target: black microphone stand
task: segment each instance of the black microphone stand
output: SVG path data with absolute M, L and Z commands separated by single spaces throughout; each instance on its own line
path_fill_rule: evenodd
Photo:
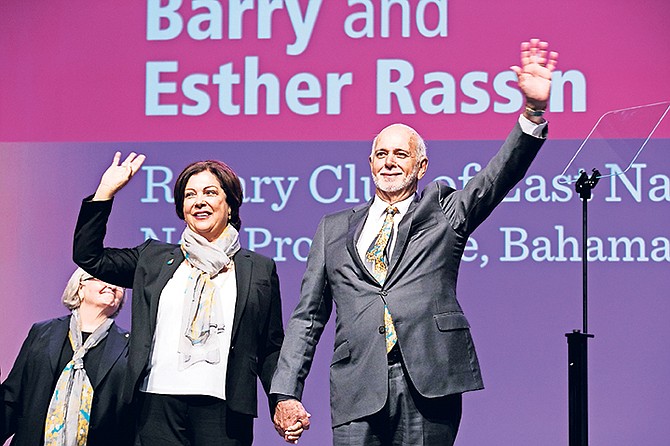
M 583 331 L 576 329 L 571 333 L 566 334 L 568 345 L 568 382 L 569 404 L 569 446 L 588 446 L 588 366 L 587 343 L 588 338 L 593 338 L 594 334 L 588 334 L 587 317 L 588 308 L 587 304 L 588 300 L 587 273 L 588 269 L 587 248 L 587 236 L 588 208 L 587 204 L 592 195 L 592 190 L 599 181 L 600 173 L 597 169 L 593 169 L 590 177 L 582 170 L 574 188 L 582 200 L 582 264 L 583 286 Z

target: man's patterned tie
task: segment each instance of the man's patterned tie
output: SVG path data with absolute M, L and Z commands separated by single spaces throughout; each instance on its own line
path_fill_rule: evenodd
M 386 278 L 388 267 L 387 248 L 391 238 L 393 230 L 393 216 L 399 212 L 396 207 L 389 206 L 385 211 L 386 214 L 384 222 L 376 238 L 366 253 L 366 259 L 371 265 L 370 271 L 378 282 L 383 285 Z M 388 353 L 397 342 L 397 338 L 392 318 L 386 304 L 384 307 L 384 319 L 386 339 L 386 349 Z

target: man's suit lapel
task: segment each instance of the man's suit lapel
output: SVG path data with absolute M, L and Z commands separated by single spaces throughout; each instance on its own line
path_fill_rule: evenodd
M 347 238 L 347 249 L 354 262 L 367 276 L 371 280 L 376 282 L 376 280 L 369 271 L 361 259 L 356 248 L 356 243 L 361 233 L 370 208 L 372 204 L 372 200 L 366 204 L 353 209 L 349 219 L 349 224 Z M 406 214 L 401 221 L 395 236 L 396 240 L 389 266 L 387 275 L 386 284 L 392 275 L 397 266 L 406 246 L 409 236 L 414 216 L 414 212 L 419 202 L 418 196 L 415 195 L 415 199 L 410 205 Z
M 391 258 L 389 263 L 386 279 L 387 284 L 392 277 L 393 273 L 396 269 L 403 254 L 408 240 L 414 217 L 416 208 L 418 203 L 418 198 L 415 194 L 415 198 L 410 205 L 406 214 L 402 219 L 398 227 L 395 244 Z
M 237 294 L 235 306 L 235 311 L 231 336 L 231 342 L 234 342 L 237 331 L 238 331 L 243 312 L 249 296 L 251 281 L 253 263 L 248 253 L 244 251 L 240 251 L 234 256 L 235 274 L 236 278 Z
M 110 327 L 102 356 L 98 365 L 97 373 L 95 374 L 95 380 L 91 383 L 94 389 L 98 386 L 103 379 L 108 373 L 119 358 L 123 352 L 128 342 L 129 334 L 120 332 L 118 328 L 114 323 Z
M 372 202 L 372 200 L 363 205 L 353 208 L 349 218 L 349 223 L 347 231 L 347 241 L 346 245 L 349 253 L 354 262 L 372 281 L 376 281 L 364 264 L 359 255 L 356 247 L 356 243 L 361 233 Z

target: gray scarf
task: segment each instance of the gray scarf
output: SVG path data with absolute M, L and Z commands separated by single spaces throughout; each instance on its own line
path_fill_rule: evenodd
M 86 444 L 93 396 L 93 389 L 83 363 L 83 359 L 88 351 L 97 345 L 106 337 L 113 320 L 108 318 L 82 343 L 82 336 L 80 320 L 78 310 L 74 309 L 70 318 L 69 331 L 69 338 L 74 353 L 72 359 L 63 370 L 58 380 L 49 405 L 45 426 L 45 446 L 74 446 Z
M 238 231 L 231 225 L 227 225 L 222 235 L 213 243 L 187 227 L 183 232 L 180 245 L 186 259 L 193 268 L 190 274 L 185 292 L 188 309 L 184 314 L 182 321 L 182 334 L 179 343 L 178 352 L 180 357 L 178 369 L 182 370 L 198 362 L 218 363 L 220 359 L 220 349 L 218 337 L 214 335 L 224 332 L 225 327 L 222 321 L 217 290 L 212 280 L 216 275 L 232 266 L 232 257 L 240 248 Z

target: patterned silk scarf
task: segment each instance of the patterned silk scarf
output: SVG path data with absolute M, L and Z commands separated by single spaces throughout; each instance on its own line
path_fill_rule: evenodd
M 212 243 L 187 227 L 182 234 L 181 248 L 187 261 L 193 268 L 188 280 L 185 292 L 188 311 L 184 312 L 182 323 L 182 335 L 180 339 L 178 351 L 180 358 L 178 369 L 182 370 L 198 362 L 219 363 L 220 355 L 218 337 L 210 335 L 221 333 L 225 329 L 218 306 L 217 290 L 212 280 L 216 275 L 232 266 L 232 257 L 240 248 L 238 231 L 229 223 L 219 238 Z
M 84 367 L 83 358 L 88 351 L 100 343 L 107 335 L 114 319 L 108 319 L 102 324 L 82 343 L 82 336 L 80 320 L 78 310 L 74 308 L 70 320 L 68 336 L 74 353 L 72 359 L 63 370 L 58 380 L 49 405 L 45 426 L 44 446 L 81 446 L 86 445 L 89 426 L 91 408 L 93 396 L 93 389 L 91 383 Z

